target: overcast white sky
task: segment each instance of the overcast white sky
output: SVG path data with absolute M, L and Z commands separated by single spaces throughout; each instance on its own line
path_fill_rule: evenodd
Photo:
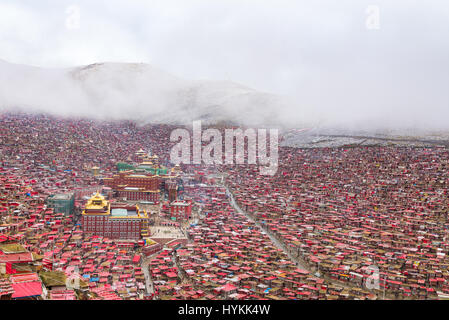
M 68 1 L 64 0 L 0 0 L 0 58 L 10 62 L 49 67 L 70 66 L 106 61 L 147 62 L 179 76 L 191 79 L 229 79 L 261 90 L 294 96 L 305 106 L 337 113 L 350 114 L 363 107 L 364 116 L 372 110 L 382 110 L 382 117 L 387 119 L 390 112 L 397 116 L 401 112 L 412 114 L 411 121 L 423 118 L 422 110 L 427 109 L 433 116 L 426 119 L 430 123 L 436 121 L 449 122 L 436 114 L 449 115 L 449 1 L 445 0 L 337 0 L 282 1 L 230 0 L 103 0 Z M 373 12 L 366 10 L 371 4 L 379 8 L 379 29 L 372 30 Z

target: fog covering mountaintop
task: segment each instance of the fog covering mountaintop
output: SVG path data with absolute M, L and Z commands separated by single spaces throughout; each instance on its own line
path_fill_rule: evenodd
M 279 124 L 283 122 L 281 109 L 287 108 L 287 100 L 277 95 L 261 92 L 230 81 L 193 81 L 179 78 L 150 65 L 141 63 L 100 63 L 72 68 L 51 69 L 20 65 L 0 61 L 0 108 L 4 110 L 48 113 L 60 116 L 78 116 L 102 119 L 129 119 L 143 122 L 188 124 L 199 119 L 212 123 L 224 122 L 248 125 Z
M 449 0 L 379 0 L 375 2 L 355 0 L 280 1 L 224 0 L 163 0 L 126 2 L 117 0 L 39 1 L 23 0 L 19 1 L 0 1 L 0 58 L 10 63 L 0 62 L 0 108 L 43 111 L 70 116 L 77 114 L 101 118 L 127 118 L 141 121 L 178 122 L 189 123 L 193 118 L 244 123 L 252 126 L 273 123 L 303 128 L 334 128 L 346 131 L 367 131 L 404 130 L 412 133 L 418 130 L 449 130 Z M 54 68 L 66 69 L 41 69 L 24 65 Z M 102 63 L 106 61 L 120 62 L 124 64 Z M 144 62 L 150 65 L 132 63 Z
M 114 119 L 131 119 L 143 124 L 149 123 L 191 124 L 192 120 L 201 120 L 211 123 L 228 123 L 255 127 L 268 126 L 306 128 L 318 128 L 342 130 L 352 132 L 361 130 L 366 131 L 407 130 L 407 135 L 414 132 L 447 130 L 449 126 L 449 105 L 444 108 L 449 98 L 435 106 L 432 100 L 426 101 L 422 98 L 422 108 L 406 107 L 410 97 L 398 97 L 397 103 L 401 106 L 395 109 L 388 105 L 375 105 L 376 101 L 382 101 L 382 92 L 377 93 L 380 97 L 369 96 L 357 98 L 367 104 L 356 109 L 335 102 L 335 106 L 314 108 L 299 99 L 259 91 L 231 81 L 189 80 L 178 77 L 148 64 L 138 63 L 100 63 L 70 68 L 44 68 L 15 64 L 0 60 L 0 110 L 47 113 L 59 116 L 78 116 L 109 120 Z M 361 95 L 356 88 L 347 88 L 341 95 Z M 324 86 L 321 95 L 327 95 Z

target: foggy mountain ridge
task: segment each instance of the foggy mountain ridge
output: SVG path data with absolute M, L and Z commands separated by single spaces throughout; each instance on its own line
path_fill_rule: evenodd
M 0 110 L 42 113 L 67 117 L 86 117 L 101 120 L 133 120 L 140 124 L 155 123 L 190 125 L 195 120 L 201 120 L 206 124 L 229 124 L 246 126 L 255 128 L 276 127 L 284 129 L 295 128 L 313 128 L 315 134 L 328 137 L 334 135 L 365 136 L 381 135 L 392 136 L 433 136 L 447 138 L 449 125 L 436 125 L 435 113 L 430 107 L 420 109 L 419 113 L 412 110 L 395 109 L 385 106 L 373 107 L 369 105 L 359 110 L 354 110 L 336 101 L 320 107 L 312 107 L 303 100 L 259 91 L 233 81 L 203 80 L 189 80 L 181 78 L 145 63 L 118 63 L 112 62 L 98 63 L 70 68 L 45 68 L 9 63 L 0 59 Z M 446 118 L 438 116 L 440 123 L 448 122 Z M 321 94 L 325 97 L 327 93 L 324 87 Z M 296 140 L 293 144 L 303 145 Z M 346 95 L 352 94 L 349 90 Z
M 103 119 L 128 119 L 140 122 L 184 124 L 190 124 L 195 120 L 203 120 L 210 123 L 225 122 L 248 125 L 280 124 L 282 120 L 277 115 L 286 104 L 282 97 L 272 94 L 264 93 L 230 81 L 185 80 L 172 75 L 150 65 L 142 63 L 98 63 L 72 68 L 50 69 L 8 63 L 0 59 L 0 110 L 50 113 L 59 116 L 79 116 Z

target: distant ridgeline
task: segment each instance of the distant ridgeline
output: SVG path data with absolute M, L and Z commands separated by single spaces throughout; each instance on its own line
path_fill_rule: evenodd
M 130 164 L 122 162 L 119 162 L 116 164 L 118 172 L 131 170 L 136 171 L 143 171 L 148 172 L 155 175 L 165 175 L 168 173 L 168 169 L 164 167 L 156 168 L 150 165 L 141 164 L 137 166 L 134 166 Z

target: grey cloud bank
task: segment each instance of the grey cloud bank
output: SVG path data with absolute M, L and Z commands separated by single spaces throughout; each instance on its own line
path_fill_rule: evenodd
M 282 124 L 281 111 L 288 106 L 282 97 L 258 91 L 232 82 L 222 81 L 196 81 L 181 79 L 147 64 L 115 63 L 101 63 L 72 68 L 59 68 L 49 69 L 11 64 L 0 60 L 0 108 L 4 110 L 12 110 L 50 113 L 62 116 L 78 116 L 105 119 L 129 119 L 144 123 L 148 122 L 189 124 L 194 120 L 200 119 L 211 122 L 224 121 L 247 125 Z
M 0 57 L 10 62 L 42 66 L 45 70 L 1 63 L 0 103 L 7 108 L 20 106 L 35 110 L 49 110 L 63 115 L 73 112 L 121 117 L 129 116 L 130 112 L 141 117 L 169 118 L 168 110 L 192 115 L 192 107 L 202 116 L 215 113 L 222 118 L 257 118 L 252 122 L 263 122 L 272 118 L 286 124 L 302 126 L 329 125 L 352 127 L 412 127 L 437 129 L 449 127 L 449 5 L 446 1 L 275 1 L 81 1 L 0 1 Z M 116 65 L 85 71 L 71 67 L 103 61 L 151 63 L 143 73 L 128 70 L 124 72 Z M 376 4 L 380 11 L 379 31 L 366 29 L 366 7 Z M 71 4 L 79 7 L 79 28 L 65 28 L 69 15 L 66 10 Z M 155 72 L 155 65 L 168 72 Z M 64 71 L 47 67 L 66 67 Z M 222 79 L 235 81 L 210 81 Z

